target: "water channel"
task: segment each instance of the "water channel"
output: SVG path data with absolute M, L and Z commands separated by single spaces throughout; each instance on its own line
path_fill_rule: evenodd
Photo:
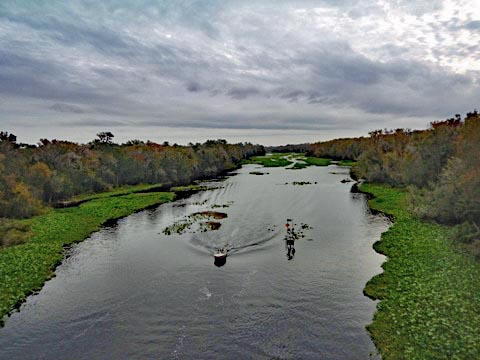
M 70 250 L 69 256 L 56 271 L 57 276 L 48 281 L 40 293 L 30 297 L 20 310 L 7 319 L 4 328 L 0 329 L 0 359 L 329 359 L 368 359 L 375 349 L 365 328 L 375 312 L 375 302 L 361 294 L 365 283 L 381 270 L 382 256 L 374 252 L 372 245 L 390 225 L 384 217 L 369 213 L 364 195 L 350 193 L 351 184 L 340 182 L 349 170 L 335 165 L 294 170 L 246 165 L 223 181 L 208 183 L 215 188 L 157 208 L 140 212 L 120 220 L 116 225 L 104 228 Z M 193 213 L 213 209 L 227 214 L 218 230 L 205 232 L 189 230 L 182 234 L 164 235 L 165 228 Z M 284 240 L 286 219 L 291 219 L 298 229 L 305 223 L 304 236 L 295 242 L 295 254 L 289 260 Z M 214 248 L 225 246 L 230 249 L 226 264 L 220 267 L 214 265 Z M 261 171 L 266 175 L 253 175 L 251 171 Z

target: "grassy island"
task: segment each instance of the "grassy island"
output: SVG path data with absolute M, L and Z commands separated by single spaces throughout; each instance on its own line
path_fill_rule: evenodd
M 373 245 L 376 251 L 387 256 L 387 260 L 383 265 L 384 272 L 370 279 L 363 292 L 371 298 L 380 300 L 372 323 L 367 327 L 376 345 L 384 359 L 480 359 L 480 263 L 473 256 L 462 253 L 449 238 L 450 228 L 418 219 L 408 211 L 405 199 L 405 191 L 384 185 L 363 184 L 360 189 L 375 196 L 369 202 L 371 208 L 393 216 L 395 222 L 388 231 L 382 234 L 381 240 Z

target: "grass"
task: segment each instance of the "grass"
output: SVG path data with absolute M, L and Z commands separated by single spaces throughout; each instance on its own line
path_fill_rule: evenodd
M 308 157 L 304 160 L 307 164 L 317 166 L 327 166 L 331 164 L 331 159 L 326 158 Z
M 305 168 L 309 166 L 310 165 L 304 162 L 296 162 L 293 166 L 292 168 L 295 169 L 301 169 Z
M 251 163 L 263 165 L 265 167 L 285 167 L 290 165 L 296 160 L 300 160 L 303 162 L 297 162 L 293 165 L 292 169 L 301 169 L 305 168 L 309 166 L 327 166 L 331 164 L 331 159 L 312 157 L 305 157 L 304 154 L 294 153 L 273 153 L 263 156 L 256 156 L 251 158 L 243 163 Z
M 170 188 L 170 191 L 177 193 L 190 192 L 196 192 L 203 191 L 208 189 L 208 187 L 192 184 L 194 185 L 178 186 Z
M 352 160 L 340 160 L 338 163 L 339 166 L 353 166 L 357 165 L 357 162 Z
M 292 161 L 289 160 L 285 158 L 288 154 L 276 153 L 275 154 L 271 154 L 263 156 L 257 156 L 250 158 L 251 163 L 259 164 L 264 166 L 265 167 L 285 167 L 292 164 Z
M 126 186 L 118 187 L 110 191 L 90 194 L 84 194 L 76 196 L 71 199 L 72 202 L 84 201 L 88 201 L 107 197 L 127 195 L 133 193 L 154 191 L 156 189 L 162 187 L 162 184 L 140 184 L 138 185 L 130 185 Z
M 101 197 L 84 203 L 76 207 L 61 209 L 51 209 L 45 214 L 21 221 L 24 226 L 28 226 L 31 232 L 31 237 L 24 244 L 4 248 L 0 248 L 0 319 L 22 303 L 28 295 L 41 289 L 46 280 L 53 276 L 55 267 L 64 259 L 63 250 L 64 246 L 81 241 L 100 228 L 107 220 L 120 218 L 150 206 L 173 200 L 174 193 L 133 193 L 121 196 L 116 195 L 112 197 L 105 194 Z
M 373 321 L 367 328 L 383 359 L 480 359 L 480 277 L 480 263 L 470 256 L 459 251 L 449 239 L 449 228 L 433 223 L 425 222 L 411 215 L 407 209 L 404 191 L 383 185 L 363 184 L 360 189 L 375 196 L 369 203 L 371 208 L 394 216 L 394 223 L 374 246 L 376 251 L 387 256 L 387 260 L 383 265 L 384 272 L 370 279 L 363 292 L 371 298 L 380 300 Z

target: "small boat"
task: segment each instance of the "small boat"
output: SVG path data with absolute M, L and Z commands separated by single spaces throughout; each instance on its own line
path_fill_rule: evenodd
M 227 256 L 227 249 L 223 248 L 219 249 L 217 249 L 214 254 L 214 264 L 217 266 L 221 266 L 225 265 Z
M 217 259 L 223 259 L 227 257 L 227 249 L 223 248 L 222 248 L 215 250 L 214 257 Z

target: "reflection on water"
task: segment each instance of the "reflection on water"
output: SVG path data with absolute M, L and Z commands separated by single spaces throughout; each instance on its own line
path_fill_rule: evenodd
M 0 359 L 72 358 L 76 359 L 229 358 L 300 358 L 304 359 L 335 358 L 349 359 L 368 358 L 374 347 L 365 330 L 373 315 L 375 303 L 362 295 L 364 284 L 381 269 L 383 258 L 372 250 L 372 245 L 388 225 L 385 219 L 368 213 L 363 195 L 349 193 L 349 185 L 340 183 L 344 176 L 329 173 L 337 167 L 312 167 L 300 170 L 271 169 L 265 176 L 249 175 L 258 166 L 250 165 L 224 181 L 219 188 L 133 215 L 118 222 L 116 226 L 103 229 L 71 250 L 71 255 L 57 270 L 57 274 L 38 295 L 30 297 L 19 313 L 14 313 L 0 332 Z M 227 216 L 218 230 L 167 235 L 162 232 L 165 228 L 188 215 L 220 208 Z M 306 223 L 305 235 L 287 243 L 285 220 L 300 223 L 294 227 L 298 232 Z M 218 267 L 212 259 L 219 248 L 229 249 L 224 266 Z M 306 185 L 293 186 L 294 182 Z

